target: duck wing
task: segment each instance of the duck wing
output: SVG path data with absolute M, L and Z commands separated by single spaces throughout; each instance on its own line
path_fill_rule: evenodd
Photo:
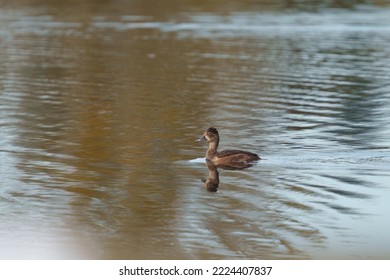
M 229 157 L 234 156 L 242 155 L 246 155 L 252 158 L 253 159 L 260 159 L 258 155 L 254 153 L 249 152 L 240 150 L 224 150 L 220 152 L 219 152 L 217 156 L 219 158 Z

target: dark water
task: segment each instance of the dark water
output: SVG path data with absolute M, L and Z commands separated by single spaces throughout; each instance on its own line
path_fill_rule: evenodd
M 110 1 L 67 1 L 60 3 L 49 1 L 20 1 L 0 7 L 0 175 L 0 258 L 185 259 L 390 259 L 390 139 L 390 7 L 386 1 L 364 6 L 364 1 L 318 1 L 309 5 L 298 1 L 203 1 Z M 202 181 L 211 174 L 202 159 L 207 147 L 194 142 L 208 126 L 217 126 L 221 135 L 221 148 L 239 148 L 259 153 L 263 160 L 251 168 L 243 170 L 219 170 L 218 192 L 209 192 Z

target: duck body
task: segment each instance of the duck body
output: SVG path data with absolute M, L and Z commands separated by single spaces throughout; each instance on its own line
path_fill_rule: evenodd
M 197 141 L 207 141 L 209 145 L 208 149 L 206 153 L 206 160 L 210 161 L 214 164 L 218 166 L 233 167 L 244 168 L 250 166 L 254 162 L 260 160 L 260 158 L 257 154 L 250 152 L 239 150 L 224 150 L 218 153 L 217 149 L 219 144 L 219 134 L 216 128 L 210 127 L 203 134 Z

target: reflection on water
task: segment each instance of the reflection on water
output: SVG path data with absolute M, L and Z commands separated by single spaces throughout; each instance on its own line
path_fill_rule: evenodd
M 206 165 L 209 171 L 209 173 L 207 179 L 204 179 L 202 180 L 204 184 L 206 190 L 210 192 L 217 192 L 219 185 L 219 176 L 218 167 L 208 160 L 206 160 Z
M 74 5 L 40 3 L 36 6 L 11 4 L 0 11 L 0 62 L 0 149 L 2 181 L 0 185 L 0 258 L 223 259 L 389 258 L 389 122 L 389 7 L 377 1 L 382 7 L 353 5 L 349 7 L 314 5 L 301 7 L 299 3 L 285 4 L 281 1 L 265 4 L 242 1 L 219 7 L 216 2 L 200 4 L 172 0 L 172 5 L 149 5 L 135 1 L 98 4 L 93 1 L 75 1 Z M 204 163 L 204 148 L 193 143 L 199 132 L 210 126 L 220 127 L 222 149 L 235 148 L 257 152 L 263 160 L 245 170 L 220 169 Z
M 207 168 L 209 171 L 208 177 L 206 179 L 202 179 L 205 189 L 210 192 L 217 192 L 219 185 L 220 182 L 219 177 L 219 173 L 218 168 L 221 168 L 227 170 L 243 170 L 252 166 L 254 165 L 252 164 L 245 164 L 245 166 L 240 162 L 237 163 L 232 165 L 232 164 L 228 166 L 220 165 L 216 165 L 209 160 L 206 159 L 206 164 Z

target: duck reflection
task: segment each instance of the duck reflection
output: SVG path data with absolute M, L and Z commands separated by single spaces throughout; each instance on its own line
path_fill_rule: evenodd
M 214 164 L 211 160 L 207 159 L 206 160 L 206 165 L 209 171 L 208 177 L 205 179 L 201 179 L 204 184 L 205 189 L 210 192 L 217 192 L 219 185 L 220 180 L 219 179 L 219 175 L 218 168 L 221 168 L 227 170 L 241 170 L 249 167 L 253 165 L 251 164 L 237 163 L 232 163 L 228 165 L 218 165 Z
M 219 184 L 219 173 L 216 165 L 213 164 L 211 160 L 206 159 L 206 165 L 209 171 L 209 175 L 208 175 L 207 179 L 202 179 L 205 189 L 210 192 L 215 192 L 218 190 Z

